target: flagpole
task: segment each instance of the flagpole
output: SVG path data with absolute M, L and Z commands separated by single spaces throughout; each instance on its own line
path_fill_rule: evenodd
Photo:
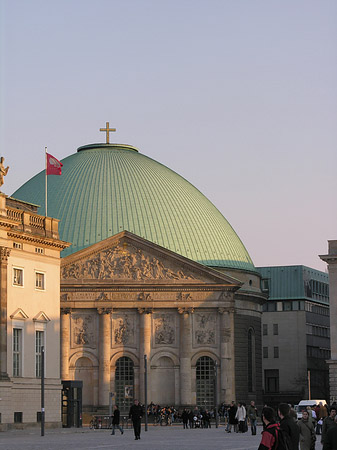
M 47 186 L 47 147 L 45 147 L 45 215 L 47 218 L 47 191 L 48 193 Z

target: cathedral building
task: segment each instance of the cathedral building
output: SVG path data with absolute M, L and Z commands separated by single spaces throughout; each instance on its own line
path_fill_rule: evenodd
M 48 212 L 60 221 L 60 238 L 73 244 L 62 251 L 60 304 L 61 324 L 61 380 L 83 380 L 83 407 L 89 410 L 107 407 L 110 392 L 122 410 L 126 411 L 135 397 L 144 402 L 144 355 L 148 365 L 148 400 L 156 403 L 211 408 L 218 402 L 262 400 L 261 323 L 262 306 L 266 297 L 260 286 L 261 278 L 244 246 L 231 226 L 210 201 L 186 180 L 165 166 L 140 153 L 134 146 L 108 143 L 81 146 L 77 152 L 62 160 L 62 176 L 49 177 Z M 40 172 L 14 193 L 14 197 L 40 205 L 44 205 L 44 172 Z

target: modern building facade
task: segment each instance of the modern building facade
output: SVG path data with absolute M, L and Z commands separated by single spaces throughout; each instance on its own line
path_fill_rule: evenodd
M 336 323 L 337 313 L 337 240 L 330 240 L 328 243 L 328 255 L 321 255 L 320 258 L 328 264 L 330 296 L 330 322 L 331 344 L 331 358 L 327 361 L 329 368 L 330 394 L 330 402 L 331 404 L 337 401 L 337 327 Z
M 148 360 L 149 401 L 186 406 L 196 405 L 210 407 L 217 401 L 250 400 L 262 401 L 261 325 L 262 305 L 266 297 L 260 290 L 260 276 L 239 237 L 213 204 L 193 186 L 173 171 L 140 153 L 133 146 L 107 143 L 81 146 L 76 153 L 62 160 L 62 176 L 51 178 L 49 185 L 48 210 L 52 216 L 60 219 L 60 237 L 73 244 L 63 252 L 61 272 L 61 357 L 62 379 L 83 380 L 83 404 L 88 409 L 107 407 L 110 391 L 122 409 L 126 409 L 135 396 L 144 399 L 144 355 Z M 44 176 L 41 172 L 25 184 L 14 194 L 17 198 L 44 205 Z
M 280 402 L 290 402 L 296 404 L 302 399 L 309 399 L 309 390 L 312 398 L 329 400 L 328 366 L 326 362 L 330 357 L 329 288 L 329 275 L 323 272 L 299 265 L 295 266 L 262 267 L 258 268 L 262 278 L 262 289 L 270 294 L 268 300 L 263 306 L 262 327 L 262 344 L 264 388 L 264 402 L 268 404 L 276 404 Z
M 41 418 L 41 390 L 42 350 L 45 350 L 45 420 L 47 426 L 61 426 L 61 388 L 59 355 L 60 349 L 60 252 L 69 245 L 59 239 L 57 219 L 37 215 L 37 206 L 10 198 L 0 192 L 0 299 L 1 307 L 0 330 L 0 419 L 0 431 L 15 426 L 35 425 Z

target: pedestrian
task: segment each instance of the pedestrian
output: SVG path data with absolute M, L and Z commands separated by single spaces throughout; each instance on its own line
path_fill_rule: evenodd
M 114 410 L 112 424 L 112 431 L 111 435 L 114 435 L 115 433 L 115 428 L 117 428 L 121 431 L 122 436 L 124 432 L 122 427 L 120 425 L 120 411 L 118 407 L 118 405 L 114 405 Z
M 188 426 L 189 414 L 186 408 L 183 411 L 182 415 L 183 427 L 184 429 L 188 429 Z
M 209 412 L 210 411 L 206 410 L 203 415 L 203 418 L 204 428 L 211 428 L 211 424 L 210 421 L 211 417 Z
M 329 429 L 335 426 L 335 420 L 337 411 L 336 407 L 332 406 L 330 409 L 329 416 L 324 419 L 322 429 L 322 435 L 321 442 L 323 445 L 323 450 L 326 450 L 326 445 L 325 447 L 327 433 Z
M 252 435 L 256 435 L 257 414 L 257 409 L 255 406 L 255 402 L 253 401 L 251 401 L 247 411 L 247 413 L 250 423 Z
M 194 415 L 192 410 L 189 410 L 189 416 L 188 421 L 189 419 L 189 425 L 190 429 L 194 428 Z
M 298 450 L 299 444 L 299 429 L 294 420 L 294 419 L 289 416 L 290 408 L 288 404 L 284 403 L 280 403 L 278 409 L 278 415 L 280 418 L 280 427 L 289 437 L 290 439 L 291 449 L 288 450 Z
M 264 428 L 262 432 L 262 436 L 260 446 L 259 444 L 258 450 L 274 450 L 277 448 L 278 440 L 277 442 L 278 430 L 278 424 L 275 423 L 275 414 L 273 409 L 269 407 L 264 407 L 262 411 L 261 416 L 263 423 Z
M 323 448 L 325 450 L 337 450 L 337 424 L 336 420 L 337 418 L 336 416 L 335 422 L 335 426 L 330 427 L 326 434 L 325 445 Z
M 315 450 L 315 443 L 316 439 L 315 430 L 312 420 L 310 420 L 308 411 L 303 411 L 302 415 L 302 419 L 298 420 L 298 424 L 300 436 L 300 450 Z
M 229 434 L 231 432 L 232 424 L 234 427 L 234 432 L 237 432 L 237 426 L 238 420 L 237 422 L 236 416 L 237 408 L 234 401 L 232 401 L 228 411 L 228 429 L 226 430 Z
M 238 431 L 242 433 L 246 432 L 245 431 L 245 430 L 246 410 L 244 406 L 240 401 L 237 409 L 236 416 L 235 416 L 238 422 Z
M 130 409 L 129 414 L 129 418 L 131 418 L 132 419 L 135 437 L 135 441 L 136 440 L 140 439 L 141 429 L 141 420 L 143 413 L 142 408 L 137 399 L 135 399 L 133 404 Z

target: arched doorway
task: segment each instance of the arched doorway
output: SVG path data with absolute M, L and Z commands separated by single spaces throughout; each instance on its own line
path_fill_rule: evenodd
M 197 407 L 205 409 L 210 409 L 214 408 L 215 404 L 215 364 L 213 359 L 207 356 L 202 356 L 197 360 L 196 367 L 196 397 Z
M 93 382 L 93 366 L 92 362 L 89 358 L 85 357 L 80 357 L 75 364 L 75 380 L 79 380 L 83 381 L 82 400 L 82 404 L 85 408 L 85 406 L 90 406 L 94 405 L 94 398 L 93 393 L 94 389 Z
M 163 356 L 158 359 L 156 366 L 151 373 L 151 380 L 152 397 L 153 402 L 162 406 L 170 406 L 175 404 L 175 377 L 174 364 L 171 358 Z
M 129 411 L 129 409 L 133 403 L 134 395 L 134 366 L 133 362 L 130 358 L 126 357 L 121 357 L 116 361 L 115 382 L 116 403 L 119 407 L 122 412 L 124 413 Z

